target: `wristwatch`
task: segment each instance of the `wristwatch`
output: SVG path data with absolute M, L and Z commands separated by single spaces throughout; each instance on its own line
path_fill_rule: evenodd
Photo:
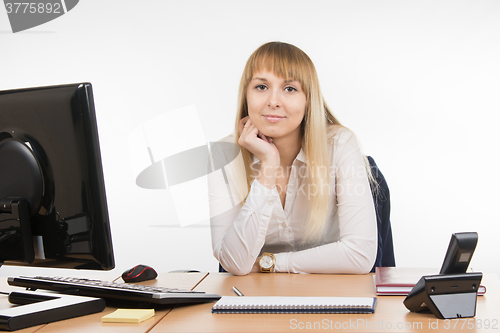
M 276 260 L 273 254 L 271 253 L 264 252 L 258 260 L 261 272 L 268 273 L 273 272 L 275 266 Z

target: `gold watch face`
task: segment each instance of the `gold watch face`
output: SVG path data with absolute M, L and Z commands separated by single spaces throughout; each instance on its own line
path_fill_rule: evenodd
M 263 256 L 260 261 L 260 266 L 264 269 L 270 269 L 273 265 L 273 261 L 271 257 L 269 256 Z

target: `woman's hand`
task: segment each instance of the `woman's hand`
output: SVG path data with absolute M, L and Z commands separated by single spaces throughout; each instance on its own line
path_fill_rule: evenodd
M 276 185 L 276 177 L 280 164 L 279 153 L 277 147 L 273 144 L 272 139 L 262 134 L 248 117 L 244 117 L 239 124 L 239 128 L 240 136 L 238 140 L 238 144 L 252 153 L 261 161 L 261 167 L 258 174 L 256 177 L 260 184 L 270 189 L 274 188 Z
M 239 127 L 239 132 L 240 136 L 238 142 L 240 146 L 246 149 L 256 156 L 260 160 L 262 164 L 279 166 L 279 153 L 271 138 L 266 136 L 260 132 L 247 116 L 240 120 Z

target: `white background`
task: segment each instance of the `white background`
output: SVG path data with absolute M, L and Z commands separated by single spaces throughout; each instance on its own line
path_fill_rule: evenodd
M 196 226 L 181 227 L 169 190 L 146 190 L 136 186 L 134 165 L 141 156 L 130 153 L 129 135 L 142 124 L 166 113 L 191 105 L 195 106 L 207 141 L 217 140 L 232 132 L 239 79 L 247 58 L 260 44 L 275 40 L 293 43 L 305 51 L 316 64 L 325 98 L 336 116 L 357 134 L 366 153 L 374 157 L 389 183 L 392 199 L 392 224 L 397 265 L 440 268 L 452 232 L 478 231 L 479 241 L 471 266 L 476 270 L 500 272 L 499 193 L 498 125 L 500 108 L 500 2 L 495 0 L 409 1 L 400 0 L 338 1 L 109 1 L 84 0 L 64 16 L 28 31 L 12 34 L 5 9 L 0 8 L 0 90 L 16 88 L 88 81 L 93 84 L 116 262 L 116 274 L 138 263 L 149 264 L 161 272 L 179 269 L 217 270 L 218 265 L 212 254 L 209 228 L 206 221 Z M 188 132 L 192 118 L 182 117 L 177 127 Z M 178 145 L 182 139 L 169 139 L 163 145 Z

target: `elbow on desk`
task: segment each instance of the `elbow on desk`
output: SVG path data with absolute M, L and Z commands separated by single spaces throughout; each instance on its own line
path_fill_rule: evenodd
M 370 264 L 371 261 L 365 260 L 364 262 L 354 267 L 353 268 L 351 272 L 348 273 L 353 274 L 369 274 L 373 266 L 374 261 Z
M 242 275 L 247 275 L 252 271 L 253 265 L 248 265 L 248 268 L 243 265 L 239 264 L 233 260 L 224 260 L 224 258 L 220 255 L 214 251 L 214 257 L 218 260 L 220 264 L 226 271 L 235 275 L 244 276 Z
M 237 266 L 231 265 L 224 266 L 224 264 L 221 264 L 227 272 L 231 273 L 238 276 L 242 276 L 247 275 L 250 273 L 251 273 L 252 267 L 248 268 L 250 269 L 242 268 Z
M 228 272 L 238 276 L 242 276 L 247 275 L 251 272 L 251 268 L 250 270 L 245 270 L 239 269 L 233 270 L 229 269 Z
M 376 248 L 371 251 L 358 251 L 351 247 L 350 249 L 349 247 L 346 254 L 349 258 L 349 262 L 350 262 L 348 271 L 344 272 L 350 274 L 365 274 L 370 273 L 371 269 L 372 269 L 376 259 L 377 253 Z
M 358 272 L 354 274 L 366 274 L 370 273 L 375 263 L 376 257 L 376 252 L 375 255 L 373 257 L 367 258 L 365 256 L 365 260 L 362 261 L 362 265 L 361 263 L 358 268 Z

